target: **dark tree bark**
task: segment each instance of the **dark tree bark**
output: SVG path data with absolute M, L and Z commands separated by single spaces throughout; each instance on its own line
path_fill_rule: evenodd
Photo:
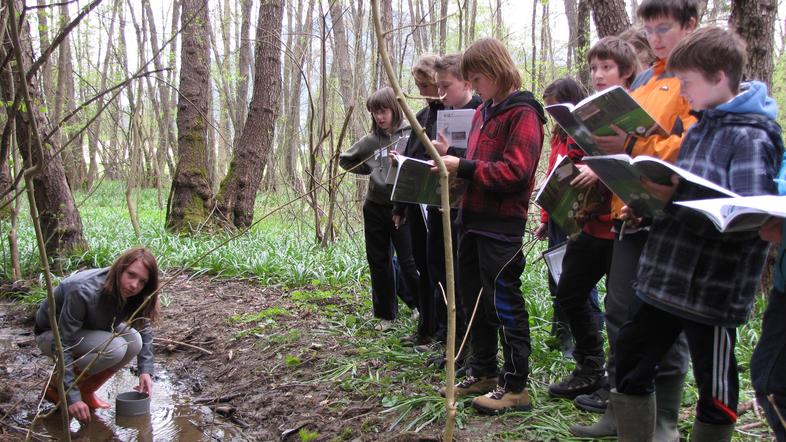
M 617 35 L 632 26 L 625 10 L 625 4 L 624 0 L 588 0 L 593 12 L 593 16 L 597 31 L 600 38 L 611 35 Z
M 746 41 L 748 57 L 744 78 L 750 80 L 760 80 L 767 84 L 769 89 L 772 80 L 773 66 L 774 24 L 778 2 L 774 0 L 732 0 L 731 15 L 729 19 L 729 26 L 733 29 Z
M 354 81 L 352 68 L 350 58 L 348 40 L 346 33 L 344 16 L 346 12 L 341 0 L 337 0 L 330 4 L 330 9 L 334 39 L 334 52 L 333 62 L 339 68 L 336 70 L 338 76 L 339 88 L 345 112 L 354 105 L 354 111 L 350 124 L 349 139 L 356 140 L 363 136 L 364 131 L 363 124 L 361 120 L 365 113 L 360 111 L 357 105 L 356 90 L 353 86 Z
M 577 8 L 577 20 L 576 43 L 574 55 L 575 55 L 575 64 L 579 82 L 589 89 L 590 85 L 590 74 L 586 57 L 590 47 L 589 43 L 590 39 L 590 8 L 588 0 L 579 0 Z
M 164 169 L 166 162 L 168 153 L 172 144 L 176 138 L 172 129 L 171 106 L 169 87 L 164 81 L 156 81 L 157 86 L 158 98 L 160 105 L 161 120 L 162 123 L 158 125 L 159 129 L 159 143 L 157 151 L 158 172 L 159 172 L 155 178 L 157 189 L 163 182 Z M 147 23 L 150 34 L 150 39 L 151 47 L 155 56 L 153 59 L 154 66 L 156 70 L 161 71 L 164 67 L 161 58 L 159 40 L 153 12 L 149 0 L 145 0 L 143 3 L 146 13 Z M 177 9 L 177 5 L 173 5 L 173 8 Z M 162 72 L 157 75 L 164 75 Z
M 502 17 L 502 0 L 496 0 L 496 7 L 494 11 L 495 24 L 494 31 L 494 35 L 498 40 L 503 41 L 505 33 L 503 20 Z
M 209 35 L 210 30 L 207 0 L 183 0 L 182 7 L 183 31 L 181 35 L 182 43 L 178 109 L 177 118 L 178 140 L 178 161 L 171 188 L 166 220 L 166 227 L 171 231 L 186 233 L 193 232 L 206 220 L 214 205 L 213 194 L 208 180 L 207 157 L 207 129 L 210 76 Z
M 248 92 L 251 73 L 251 47 L 250 38 L 251 16 L 252 0 L 241 0 L 241 15 L 240 38 L 238 42 L 238 77 L 237 86 L 236 114 L 235 118 L 236 124 L 234 136 L 237 141 L 242 133 L 247 116 L 248 102 Z
M 440 0 L 439 31 L 438 43 L 439 45 L 439 54 L 446 54 L 447 25 L 448 5 L 448 0 Z M 383 29 L 391 29 L 391 27 L 387 27 L 385 22 L 382 21 Z M 383 20 L 384 20 L 384 13 L 383 15 Z M 392 65 L 395 66 L 395 63 Z
M 0 75 L 0 88 L 4 95 L 9 91 L 15 91 L 18 96 L 22 93 L 22 84 L 26 85 L 32 106 L 18 106 L 15 115 L 15 125 L 17 143 L 25 168 L 38 167 L 38 172 L 34 175 L 35 201 L 39 214 L 47 254 L 51 257 L 61 257 L 75 251 L 87 250 L 88 246 L 84 238 L 81 219 L 67 181 L 58 146 L 50 139 L 43 143 L 42 149 L 38 149 L 33 139 L 51 131 L 51 126 L 40 110 L 43 106 L 43 99 L 39 92 L 36 76 L 32 76 L 29 81 L 25 80 L 27 70 L 33 62 L 29 24 L 25 21 L 19 29 L 19 41 L 22 58 L 22 65 L 16 62 L 10 63 L 13 75 Z M 14 45 L 8 38 L 3 38 L 0 59 L 5 59 L 6 54 L 13 53 Z M 22 10 L 23 2 L 15 0 L 16 11 Z M 10 101 L 14 98 L 3 96 L 3 100 Z M 20 95 L 19 103 L 25 103 Z
M 222 184 L 218 199 L 218 207 L 220 215 L 237 227 L 243 228 L 251 225 L 253 218 L 254 203 L 264 169 L 264 162 L 273 143 L 275 122 L 280 110 L 281 96 L 281 29 L 283 13 L 282 0 L 264 0 L 260 6 L 257 28 L 255 75 L 252 98 L 247 120 L 237 146 L 226 178 Z
M 570 72 L 574 63 L 576 47 L 577 44 L 576 37 L 578 29 L 577 4 L 577 0 L 564 0 L 564 4 L 565 12 L 568 24 L 568 29 L 569 35 L 568 35 L 567 58 L 567 68 Z

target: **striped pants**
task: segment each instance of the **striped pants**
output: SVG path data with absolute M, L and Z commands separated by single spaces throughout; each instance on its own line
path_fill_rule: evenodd
M 617 340 L 617 392 L 632 395 L 645 395 L 653 392 L 658 364 L 683 330 L 687 339 L 699 396 L 696 413 L 696 419 L 707 424 L 720 425 L 732 424 L 736 421 L 739 389 L 737 365 L 734 350 L 736 339 L 736 329 L 702 324 L 679 317 L 642 302 L 637 298 L 627 322 L 620 330 Z

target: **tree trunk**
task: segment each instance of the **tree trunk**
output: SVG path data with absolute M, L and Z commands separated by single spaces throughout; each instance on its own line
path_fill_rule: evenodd
M 590 74 L 587 60 L 586 58 L 589 51 L 590 31 L 590 8 L 588 0 L 579 0 L 577 8 L 577 23 L 575 55 L 575 65 L 579 80 L 582 85 L 589 90 L 591 83 Z
M 264 160 L 273 143 L 275 122 L 278 115 L 281 101 L 281 65 L 280 52 L 283 9 L 281 0 L 266 0 L 260 6 L 257 28 L 257 43 L 255 51 L 255 77 L 252 99 L 247 120 L 237 146 L 226 178 L 222 184 L 218 199 L 219 214 L 238 228 L 249 227 L 253 220 L 254 203 L 264 168 Z
M 577 45 L 576 39 L 578 28 L 577 5 L 577 0 L 564 0 L 564 7 L 566 16 L 568 23 L 568 28 L 569 36 L 568 34 L 567 57 L 566 56 L 567 64 L 567 69 L 570 73 L 574 64 L 576 43 Z
M 392 0 L 381 0 L 381 19 L 384 29 L 393 29 L 393 15 Z M 385 37 L 384 41 L 389 54 L 391 54 L 391 61 L 395 69 L 398 66 L 395 57 L 393 47 L 393 33 L 388 33 Z M 389 83 L 384 75 L 379 75 L 378 89 L 389 84 Z M 381 72 L 381 62 L 377 54 L 376 58 L 377 62 L 377 72 Z
M 209 115 L 208 100 L 210 80 L 209 33 L 210 32 L 207 0 L 183 0 L 182 5 L 182 16 L 183 22 L 179 94 L 177 119 L 178 137 L 178 161 L 171 188 L 166 220 L 166 226 L 170 231 L 186 233 L 195 231 L 207 218 L 214 205 L 213 194 L 208 180 L 207 159 L 207 123 Z
M 469 20 L 468 32 L 466 40 L 467 46 L 474 42 L 476 38 L 476 20 L 478 5 L 478 0 L 469 0 L 470 4 L 469 9 Z
M 588 0 L 592 9 L 594 21 L 599 38 L 611 35 L 617 35 L 631 26 L 630 21 L 626 12 L 624 0 Z
M 505 33 L 504 23 L 502 17 L 502 0 L 496 0 L 496 7 L 494 12 L 495 16 L 495 20 L 494 35 L 499 41 L 504 41 Z
M 330 5 L 330 9 L 332 21 L 332 27 L 334 35 L 334 56 L 333 61 L 338 67 L 336 71 L 338 76 L 338 81 L 345 113 L 351 107 L 355 106 L 355 111 L 352 116 L 350 122 L 349 139 L 356 140 L 363 136 L 364 131 L 362 119 L 363 112 L 358 112 L 356 90 L 353 84 L 355 83 L 350 59 L 348 42 L 344 22 L 344 16 L 345 10 L 340 0 L 337 0 Z
M 748 58 L 744 76 L 746 80 L 759 80 L 765 82 L 770 89 L 772 79 L 773 67 L 774 23 L 778 2 L 774 0 L 732 0 L 731 15 L 729 19 L 729 27 L 733 29 L 746 41 Z
M 439 54 L 446 54 L 447 25 L 448 5 L 448 0 L 440 0 L 439 31 Z M 383 29 L 393 29 L 390 27 L 388 27 L 384 20 L 384 11 L 383 14 L 383 19 L 382 23 Z M 392 65 L 395 66 L 395 63 Z
M 45 249 L 49 257 L 62 257 L 71 252 L 87 250 L 88 246 L 83 236 L 82 222 L 66 178 L 61 156 L 58 153 L 59 147 L 50 139 L 39 148 L 36 139 L 49 132 L 51 127 L 40 110 L 43 102 L 35 76 L 26 82 L 26 70 L 32 65 L 29 25 L 25 20 L 19 30 L 19 42 L 12 42 L 4 38 L 0 58 L 1 59 L 14 50 L 13 45 L 18 43 L 22 46 L 17 48 L 21 54 L 21 67 L 17 58 L 11 65 L 14 76 L 4 75 L 0 76 L 0 89 L 4 91 L 16 91 L 17 95 L 22 94 L 25 87 L 31 102 L 21 107 L 25 110 L 16 112 L 15 123 L 17 145 L 26 168 L 38 167 L 38 173 L 34 174 L 33 182 L 35 189 L 35 203 L 40 217 L 42 230 L 45 240 Z M 15 6 L 19 11 L 22 5 L 21 1 L 15 0 Z M 20 104 L 25 102 L 20 97 Z
M 538 1 L 533 1 L 532 15 L 531 30 L 530 34 L 531 38 L 531 64 L 530 68 L 531 86 L 530 90 L 533 91 L 535 90 L 536 82 L 536 62 L 537 56 L 536 35 L 535 28 L 536 30 L 537 11 Z
M 236 106 L 235 111 L 236 115 L 235 120 L 236 124 L 234 133 L 233 146 L 237 144 L 237 141 L 240 137 L 247 117 L 248 105 L 248 94 L 251 71 L 251 51 L 250 36 L 252 0 L 241 0 L 241 15 L 240 38 L 238 42 L 238 73 Z
M 156 177 L 156 185 L 159 189 L 163 184 L 164 167 L 167 160 L 167 154 L 171 147 L 175 139 L 171 123 L 172 119 L 171 112 L 170 88 L 164 81 L 156 81 L 158 98 L 160 105 L 160 121 L 163 123 L 158 124 L 159 134 L 159 139 L 157 151 L 157 160 L 159 172 Z M 161 71 L 156 75 L 164 75 L 161 58 L 157 29 L 155 24 L 154 15 L 149 0 L 145 0 L 143 4 L 146 12 L 148 27 L 150 34 L 151 47 L 155 55 L 153 61 L 155 69 Z M 173 12 L 179 9 L 176 3 L 173 7 Z

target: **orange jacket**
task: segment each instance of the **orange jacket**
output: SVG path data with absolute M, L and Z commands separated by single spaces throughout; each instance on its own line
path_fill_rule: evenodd
M 691 108 L 689 104 L 680 94 L 679 80 L 672 74 L 665 71 L 666 60 L 659 60 L 649 69 L 638 76 L 631 87 L 630 94 L 671 136 L 666 137 L 655 135 L 644 138 L 636 138 L 635 143 L 630 151 L 630 156 L 646 155 L 656 157 L 672 163 L 676 161 L 682 139 L 687 129 L 697 121 L 696 117 L 690 114 Z M 612 218 L 617 219 L 624 204 L 618 197 L 614 196 L 612 203 Z

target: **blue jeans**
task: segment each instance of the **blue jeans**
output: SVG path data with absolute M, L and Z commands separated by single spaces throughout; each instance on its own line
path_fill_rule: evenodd
M 768 421 L 776 436 L 778 442 L 786 442 L 786 428 L 776 412 L 780 411 L 781 416 L 786 417 L 786 319 L 786 293 L 773 289 L 770 295 L 767 308 L 764 314 L 761 332 L 761 336 L 752 356 L 750 368 L 752 382 L 758 402 L 766 412 Z M 771 394 L 775 404 L 771 403 L 769 399 Z

